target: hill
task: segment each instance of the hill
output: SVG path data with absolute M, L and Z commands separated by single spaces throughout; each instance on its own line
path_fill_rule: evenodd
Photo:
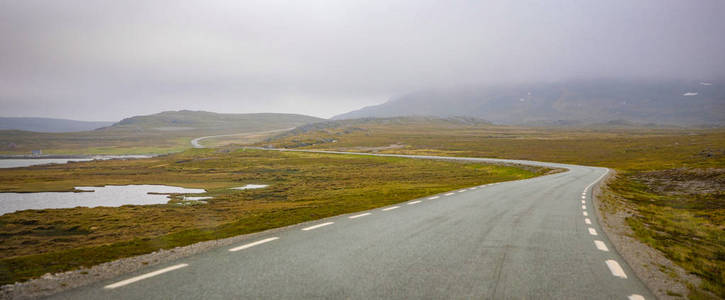
M 190 130 L 201 131 L 247 131 L 268 130 L 294 127 L 305 124 L 314 122 L 318 122 L 324 119 L 304 115 L 292 114 L 263 113 L 245 114 L 226 114 L 201 111 L 194 111 L 183 110 L 179 111 L 168 111 L 150 115 L 140 116 L 136 116 L 124 119 L 102 130 L 122 130 L 126 129 L 137 130 L 176 131 L 186 131 Z
M 28 154 L 33 150 L 40 149 L 47 154 L 155 154 L 181 151 L 190 147 L 190 140 L 203 136 L 230 134 L 288 129 L 309 123 L 322 121 L 323 119 L 303 115 L 266 113 L 260 114 L 222 114 L 199 111 L 170 111 L 151 115 L 130 117 L 107 127 L 89 131 L 58 133 L 47 133 L 12 130 L 0 130 L 0 154 Z
M 721 126 L 725 124 L 725 82 L 590 80 L 554 83 L 458 88 L 421 91 L 405 95 L 376 106 L 371 106 L 333 117 L 333 119 L 347 119 L 369 117 L 409 116 L 413 115 L 447 117 L 452 116 L 469 116 L 481 118 L 500 124 L 545 125 L 606 123 L 611 121 L 676 125 L 716 125 Z
M 70 132 L 87 131 L 111 125 L 114 122 L 95 122 L 71 120 L 66 119 L 44 118 L 7 117 L 0 117 L 0 130 L 17 130 L 39 132 Z

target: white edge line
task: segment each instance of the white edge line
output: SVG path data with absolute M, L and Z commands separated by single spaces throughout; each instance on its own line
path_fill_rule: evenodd
M 591 227 L 588 228 L 589 234 L 594 236 L 598 235 L 595 229 Z
M 582 211 L 583 216 L 588 216 L 588 214 L 585 210 L 583 213 Z
M 456 194 L 454 193 L 447 193 L 443 195 L 447 196 L 450 196 Z
M 613 260 L 607 260 L 606 263 L 611 272 L 613 276 L 619 277 L 625 279 L 627 278 L 627 276 L 622 268 L 617 261 Z
M 589 225 L 591 224 L 591 220 L 589 218 L 585 218 L 585 223 Z
M 247 244 L 233 248 L 229 249 L 230 252 L 233 252 L 245 249 L 258 245 L 272 241 L 279 239 L 278 237 L 272 237 L 270 238 L 269 238 L 261 240 Z
M 439 196 L 432 196 L 434 197 L 429 197 L 428 200 L 434 200 L 439 198 Z
M 333 222 L 327 222 L 325 223 L 324 223 L 308 227 L 307 227 L 300 230 L 306 231 L 314 229 L 325 226 L 330 225 L 335 223 Z
M 382 211 L 387 211 L 399 208 L 401 206 L 392 206 L 394 207 L 390 207 L 382 209 Z
M 364 214 L 360 214 L 348 217 L 349 219 L 353 219 L 366 216 L 369 215 L 371 215 L 371 213 L 362 213 Z
M 582 205 L 582 209 L 585 210 L 586 210 L 586 205 Z
M 416 204 L 422 202 L 419 200 L 415 200 L 417 201 L 413 201 L 406 204 L 411 205 Z
M 602 251 L 607 252 L 609 251 L 607 246 L 602 241 L 598 240 L 594 240 L 594 243 L 597 249 Z
M 633 294 L 627 297 L 629 298 L 627 299 L 632 300 L 644 300 L 646 299 L 642 296 L 638 294 Z
M 111 284 L 104 287 L 106 289 L 112 289 L 120 287 L 142 280 L 162 274 L 168 272 L 188 266 L 188 264 L 184 263 L 183 264 L 179 264 L 148 273 Z
M 593 182 L 587 186 L 584 190 L 586 191 L 587 190 L 595 184 L 610 172 L 611 171 L 607 168 L 605 173 L 603 174 Z

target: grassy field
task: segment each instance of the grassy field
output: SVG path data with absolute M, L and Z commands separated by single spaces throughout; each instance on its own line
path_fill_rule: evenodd
M 417 118 L 392 118 L 373 120 L 353 120 L 312 125 L 259 144 L 264 146 L 392 153 L 487 157 L 533 160 L 608 167 L 617 170 L 618 177 L 607 187 L 615 198 L 634 208 L 637 214 L 627 220 L 638 239 L 663 253 L 681 267 L 703 279 L 702 286 L 692 287 L 692 297 L 706 296 L 703 290 L 725 298 L 725 186 L 725 129 L 703 129 L 613 127 L 605 128 L 532 128 L 492 125 L 469 120 Z
M 23 211 L 0 216 L 0 283 L 4 284 L 36 277 L 49 272 L 55 272 L 93 265 L 119 258 L 137 255 L 211 239 L 218 239 L 383 206 L 449 190 L 492 182 L 528 178 L 550 171 L 542 169 L 442 161 L 304 153 L 283 153 L 271 151 L 219 149 L 195 149 L 148 159 L 125 161 L 117 160 L 86 162 L 13 169 L 0 169 L 0 192 L 72 191 L 75 186 L 139 184 L 161 184 L 206 189 L 206 195 L 215 197 L 206 204 L 187 203 L 177 194 L 169 204 L 161 205 L 33 210 Z M 229 189 L 247 184 L 270 184 L 268 188 L 242 191 Z

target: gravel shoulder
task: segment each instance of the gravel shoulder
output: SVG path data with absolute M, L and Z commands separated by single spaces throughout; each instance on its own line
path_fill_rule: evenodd
M 613 169 L 606 178 L 598 183 L 594 190 L 594 199 L 597 210 L 597 216 L 602 227 L 619 254 L 624 258 L 636 274 L 659 299 L 683 299 L 689 294 L 688 283 L 698 287 L 700 283 L 698 278 L 688 273 L 665 257 L 662 253 L 650 247 L 636 239 L 632 230 L 626 222 L 626 218 L 635 214 L 635 210 L 606 189 L 606 183 L 617 175 Z

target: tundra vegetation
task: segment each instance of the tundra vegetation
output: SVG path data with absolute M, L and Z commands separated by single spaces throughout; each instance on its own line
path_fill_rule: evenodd
M 216 149 L 193 149 L 178 153 L 146 159 L 96 161 L 0 170 L 0 192 L 74 191 L 75 186 L 143 184 L 157 184 L 206 189 L 206 193 L 198 196 L 210 196 L 206 203 L 184 200 L 183 195 L 174 195 L 168 204 L 160 205 L 30 210 L 0 215 L 0 283 L 5 284 L 37 277 L 46 273 L 63 271 L 207 240 L 229 237 L 387 205 L 446 191 L 493 182 L 528 178 L 553 171 L 549 169 L 461 162 L 347 155 L 278 152 L 227 147 Z M 248 184 L 269 184 L 268 188 L 247 190 L 230 189 Z
M 412 154 L 485 157 L 533 160 L 608 167 L 617 171 L 617 176 L 606 186 L 603 207 L 614 210 L 625 210 L 633 213 L 625 219 L 636 238 L 659 251 L 682 268 L 703 280 L 698 286 L 690 285 L 692 299 L 716 295 L 725 299 L 725 134 L 725 130 L 648 126 L 612 123 L 586 127 L 532 127 L 496 126 L 472 118 L 454 118 L 442 119 L 419 117 L 399 118 L 342 120 L 307 125 L 269 140 L 259 145 L 276 147 Z

